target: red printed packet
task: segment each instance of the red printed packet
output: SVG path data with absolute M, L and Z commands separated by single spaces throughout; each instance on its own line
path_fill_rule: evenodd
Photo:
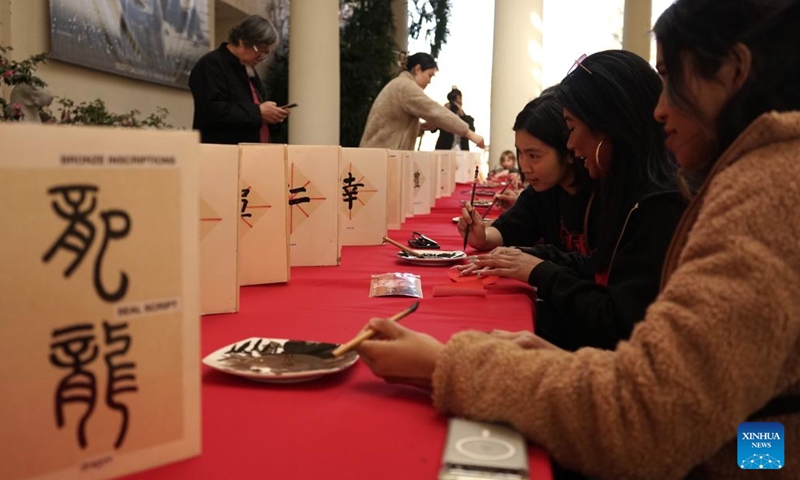
M 459 276 L 459 270 L 453 268 L 448 270 L 448 275 L 451 280 L 457 283 L 469 283 L 473 282 L 480 283 L 485 286 L 495 283 L 500 277 L 494 275 L 486 276 L 479 277 L 475 275 Z

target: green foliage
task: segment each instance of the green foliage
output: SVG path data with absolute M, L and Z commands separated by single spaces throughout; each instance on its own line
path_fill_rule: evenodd
M 424 39 L 431 39 L 430 48 L 430 53 L 434 58 L 438 57 L 441 48 L 446 42 L 449 35 L 448 22 L 451 7 L 449 0 L 413 0 L 414 10 L 410 12 L 411 16 L 411 23 L 409 26 L 409 36 L 417 40 L 424 31 Z
M 12 86 L 19 84 L 29 84 L 35 87 L 45 87 L 46 83 L 34 74 L 39 64 L 46 62 L 46 54 L 42 54 L 34 55 L 23 61 L 19 62 L 7 58 L 6 54 L 14 49 L 13 48 L 0 45 L 0 77 L 5 85 Z
M 373 102 L 385 84 L 392 78 L 394 69 L 394 26 L 391 2 L 384 0 L 341 0 L 341 10 L 340 51 L 340 145 L 347 147 L 358 146 Z
M 142 119 L 140 118 L 141 112 L 135 109 L 126 113 L 118 114 L 107 111 L 104 100 L 96 99 L 90 102 L 82 102 L 77 104 L 68 98 L 59 98 L 58 103 L 60 107 L 59 113 L 54 115 L 49 109 L 43 107 L 40 111 L 40 119 L 46 123 L 80 124 L 85 125 L 101 125 L 137 128 L 147 127 L 152 128 L 174 128 L 165 121 L 169 113 L 167 109 L 162 107 L 157 107 L 157 111 Z M 0 45 L 0 77 L 6 86 L 15 86 L 21 84 L 29 84 L 35 87 L 42 88 L 48 84 L 34 74 L 39 64 L 47 61 L 47 55 L 43 53 L 32 56 L 20 62 L 14 61 L 5 56 L 13 48 Z M 0 121 L 20 121 L 24 120 L 20 110 L 20 106 L 11 104 L 0 96 Z
M 90 102 L 82 102 L 76 105 L 71 99 L 59 98 L 60 112 L 57 122 L 64 124 L 87 125 L 99 125 L 136 128 L 148 127 L 161 129 L 166 128 L 174 128 L 165 121 L 169 110 L 159 106 L 156 113 L 152 113 L 143 119 L 139 118 L 141 112 L 135 109 L 123 114 L 116 114 L 108 111 L 104 101 L 97 99 Z

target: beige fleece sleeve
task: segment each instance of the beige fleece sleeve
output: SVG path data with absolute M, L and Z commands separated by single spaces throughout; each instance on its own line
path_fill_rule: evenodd
M 469 131 L 468 124 L 461 119 L 447 108 L 439 104 L 426 95 L 422 89 L 412 81 L 406 81 L 401 84 L 398 101 L 404 110 L 409 114 L 422 119 L 436 126 L 436 127 L 460 136 L 466 136 Z
M 800 162 L 778 151 L 740 160 L 714 179 L 677 268 L 663 292 L 649 308 L 644 321 L 638 324 L 630 341 L 620 343 L 615 353 L 585 348 L 573 354 L 560 351 L 525 351 L 477 332 L 456 334 L 439 357 L 434 375 L 434 403 L 443 412 L 480 419 L 508 422 L 546 449 L 559 463 L 599 478 L 679 479 L 735 438 L 737 425 L 787 387 L 800 381 L 800 251 L 797 247 L 800 219 L 795 210 L 800 203 L 800 188 L 779 188 L 789 179 L 800 179 Z

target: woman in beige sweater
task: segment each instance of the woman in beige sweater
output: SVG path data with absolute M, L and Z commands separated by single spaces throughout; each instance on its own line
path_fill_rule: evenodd
M 768 477 L 741 469 L 737 457 L 737 428 L 743 421 L 778 421 L 784 425 L 785 466 L 768 479 L 800 479 L 800 214 L 800 63 L 800 1 L 766 2 L 755 0 L 679 0 L 660 17 L 654 29 L 658 43 L 658 67 L 666 87 L 654 114 L 667 131 L 667 144 L 681 166 L 692 200 L 674 236 L 665 264 L 661 292 L 628 340 L 611 352 L 587 348 L 571 353 L 551 348 L 530 333 L 492 335 L 476 332 L 458 333 L 445 345 L 430 337 L 379 319 L 369 323 L 388 340 L 364 342 L 359 351 L 375 373 L 388 380 L 432 387 L 435 407 L 445 413 L 511 424 L 549 452 L 558 463 L 598 479 L 748 479 Z
M 455 135 L 467 138 L 481 148 L 485 147 L 483 137 L 470 130 L 468 124 L 447 108 L 439 104 L 427 96 L 423 91 L 428 85 L 438 69 L 435 61 L 429 54 L 420 52 L 408 57 L 406 69 L 384 87 L 375 100 L 371 108 L 359 147 L 387 148 L 401 150 L 414 150 L 415 143 L 420 131 L 420 119 L 425 120 L 427 129 L 439 128 Z

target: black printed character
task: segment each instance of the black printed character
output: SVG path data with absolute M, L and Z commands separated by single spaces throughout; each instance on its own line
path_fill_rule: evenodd
M 415 171 L 413 175 L 413 188 L 421 188 L 420 181 L 421 174 L 419 171 Z
M 364 187 L 364 183 L 353 183 L 357 180 L 349 171 L 347 178 L 343 179 L 343 201 L 348 203 L 348 209 L 352 211 L 353 202 L 357 199 L 358 191 L 358 187 Z
M 55 397 L 55 407 L 56 423 L 59 428 L 63 428 L 65 424 L 64 413 L 64 407 L 69 404 L 83 403 L 87 406 L 77 426 L 78 444 L 82 450 L 87 446 L 86 435 L 85 431 L 87 422 L 95 408 L 96 398 L 96 379 L 93 373 L 83 369 L 97 358 L 98 350 L 93 331 L 93 324 L 78 324 L 53 331 L 51 347 L 50 361 L 54 366 L 70 370 L 69 374 L 60 381 L 57 387 Z
M 48 263 L 60 249 L 74 252 L 75 257 L 64 272 L 64 277 L 69 278 L 83 260 L 94 240 L 96 228 L 89 218 L 96 208 L 98 188 L 93 185 L 68 185 L 50 188 L 47 193 L 58 196 L 50 203 L 57 215 L 70 222 L 68 226 L 43 257 L 43 262 Z M 104 228 L 104 234 L 98 254 L 95 259 L 93 281 L 94 287 L 100 297 L 107 302 L 113 302 L 122 299 L 127 292 L 128 278 L 126 273 L 120 272 L 119 288 L 110 292 L 104 287 L 101 277 L 102 263 L 109 241 L 126 237 L 130 230 L 130 218 L 127 212 L 115 209 L 99 212 Z M 67 209 L 62 208 L 59 200 L 65 204 Z
M 107 368 L 108 378 L 106 394 L 106 404 L 112 409 L 119 411 L 122 416 L 121 428 L 115 443 L 115 449 L 120 448 L 126 436 L 129 420 L 129 411 L 126 405 L 117 401 L 116 396 L 122 394 L 136 392 L 138 388 L 135 383 L 136 377 L 133 372 L 136 366 L 135 362 L 117 362 L 114 358 L 124 356 L 128 352 L 131 342 L 131 336 L 124 331 L 128 328 L 127 322 L 114 325 L 103 321 L 106 347 L 115 346 L 108 349 L 104 356 Z
M 83 449 L 87 447 L 86 426 L 96 406 L 97 394 L 96 375 L 86 368 L 97 358 L 99 351 L 92 324 L 84 323 L 53 330 L 52 337 L 50 363 L 59 368 L 70 369 L 69 374 L 61 379 L 56 389 L 55 400 L 56 425 L 62 429 L 65 424 L 65 407 L 75 403 L 84 403 L 86 408 L 77 426 L 78 445 Z M 117 358 L 127 354 L 131 344 L 131 336 L 124 331 L 129 327 L 127 323 L 111 324 L 104 321 L 103 326 L 106 351 L 104 357 L 107 373 L 107 385 L 105 395 L 105 401 L 108 407 L 121 413 L 123 417 L 114 447 L 118 450 L 124 442 L 129 424 L 129 409 L 126 405 L 118 401 L 117 396 L 138 391 L 134 370 L 137 365 L 133 362 L 120 362 Z
M 290 196 L 289 201 L 289 205 L 296 205 L 302 203 L 310 203 L 310 197 L 303 197 L 297 198 L 298 193 L 306 193 L 306 187 L 298 187 L 289 190 Z
M 241 211 L 241 217 L 244 218 L 248 217 L 252 217 L 252 213 L 246 213 L 246 209 L 249 202 L 247 198 L 252 188 L 249 187 L 245 189 L 242 189 L 241 200 L 242 204 Z

